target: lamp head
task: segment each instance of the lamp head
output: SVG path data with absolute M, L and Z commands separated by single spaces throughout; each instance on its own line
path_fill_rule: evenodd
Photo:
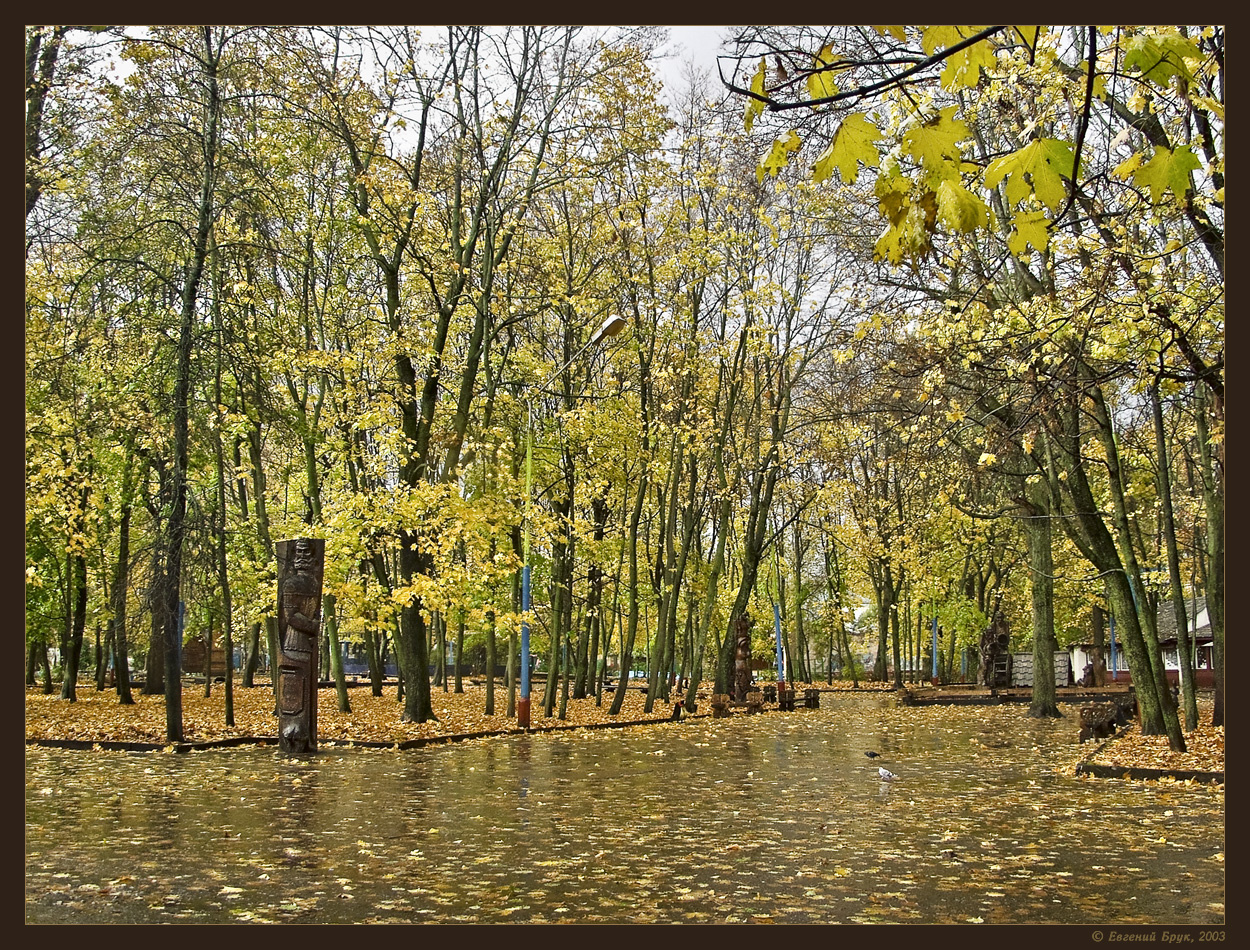
M 603 322 L 590 339 L 589 344 L 597 344 L 606 338 L 615 336 L 626 326 L 627 322 L 625 318 L 618 315 L 610 315 Z

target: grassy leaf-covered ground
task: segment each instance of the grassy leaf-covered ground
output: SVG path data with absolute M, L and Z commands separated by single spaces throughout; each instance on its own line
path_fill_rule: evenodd
M 321 689 L 318 704 L 318 733 L 320 741 L 397 743 L 415 739 L 482 733 L 501 733 L 516 729 L 516 719 L 506 717 L 507 690 L 495 686 L 495 715 L 485 715 L 485 686 L 465 682 L 462 694 L 434 687 L 431 701 L 438 720 L 419 724 L 401 722 L 395 685 L 385 686 L 382 697 L 374 697 L 367 686 L 349 689 L 351 713 L 339 713 L 335 689 Z M 97 692 L 92 685 L 81 686 L 74 704 L 28 687 L 25 702 L 26 739 L 163 743 L 165 739 L 164 697 L 135 694 L 135 705 L 122 707 L 113 691 Z M 1211 706 L 1209 696 L 1200 698 L 1200 726 L 1186 737 L 1188 749 L 1184 754 L 1169 751 L 1166 736 L 1142 736 L 1135 725 L 1097 751 L 1094 763 L 1118 767 L 1224 772 L 1224 728 L 1210 726 Z M 234 727 L 225 725 L 225 687 L 218 683 L 206 699 L 202 685 L 188 684 L 183 691 L 184 741 L 195 743 L 239 737 L 277 737 L 272 693 L 267 684 L 234 689 Z M 531 701 L 531 729 L 651 720 L 666 721 L 672 716 L 672 703 L 657 700 L 651 713 L 645 713 L 646 695 L 638 689 L 629 689 L 619 717 L 608 715 L 612 695 L 605 692 L 601 706 L 592 698 L 568 701 L 565 719 L 558 719 L 559 699 L 550 718 L 543 717 L 542 690 L 535 688 Z M 709 713 L 710 682 L 700 688 L 699 713 Z M 930 706 L 924 711 L 940 721 L 944 706 Z M 1082 746 L 1082 759 L 1094 753 L 1097 743 Z M 806 684 L 796 684 L 800 695 Z

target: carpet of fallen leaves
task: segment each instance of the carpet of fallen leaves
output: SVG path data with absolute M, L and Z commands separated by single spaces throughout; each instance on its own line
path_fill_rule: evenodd
M 464 682 L 462 694 L 436 686 L 431 689 L 431 704 L 437 719 L 418 724 L 401 722 L 402 707 L 394 683 L 383 687 L 383 696 L 374 696 L 367 685 L 347 690 L 351 712 L 340 712 L 335 688 L 319 689 L 317 715 L 320 741 L 396 743 L 421 738 L 510 731 L 517 728 L 516 718 L 507 718 L 507 691 L 496 684 L 494 715 L 485 714 L 486 686 Z M 93 685 L 80 686 L 74 704 L 28 687 L 26 695 L 26 739 L 47 739 L 163 743 L 166 735 L 164 696 L 134 694 L 135 705 L 122 707 L 113 691 L 97 692 Z M 226 726 L 224 685 L 216 684 L 206 699 L 202 683 L 185 685 L 182 696 L 184 741 L 194 743 L 241 737 L 277 737 L 273 692 L 269 684 L 258 679 L 256 687 L 246 689 L 236 685 L 233 691 L 234 727 Z M 605 693 L 600 707 L 593 698 L 568 701 L 564 720 L 559 719 L 559 696 L 550 718 L 544 716 L 542 691 L 536 687 L 531 698 L 531 729 L 570 725 L 583 726 L 613 721 L 666 720 L 672 715 L 672 704 L 656 701 L 651 714 L 645 712 L 646 695 L 636 688 L 628 690 L 619 716 L 608 715 L 613 695 Z
M 1211 726 L 1212 701 L 1209 695 L 1200 694 L 1198 701 L 1199 723 L 1194 731 L 1185 733 L 1186 751 L 1182 753 L 1170 751 L 1167 737 L 1161 735 L 1143 736 L 1137 723 L 1130 725 L 1122 735 L 1103 746 L 1091 760 L 1095 764 L 1129 768 L 1144 768 L 1183 771 L 1224 772 L 1225 763 L 1225 745 L 1224 726 Z
M 516 717 L 507 717 L 507 689 L 499 682 L 495 683 L 495 714 L 486 715 L 486 685 L 465 679 L 462 694 L 438 685 L 431 688 L 431 703 L 437 719 L 420 724 L 401 722 L 402 709 L 394 682 L 383 687 L 383 696 L 375 697 L 367 684 L 347 689 L 351 712 L 340 712 L 335 688 L 322 688 L 318 695 L 318 736 L 321 741 L 398 743 L 414 739 L 514 731 L 517 727 Z M 166 735 L 164 696 L 134 693 L 135 705 L 121 706 L 114 690 L 97 691 L 93 683 L 80 685 L 73 704 L 29 686 L 26 692 L 25 723 L 26 739 L 128 742 L 164 744 Z M 246 689 L 236 684 L 233 691 L 234 727 L 225 725 L 225 685 L 217 683 L 207 698 L 202 683 L 185 683 L 182 695 L 184 742 L 199 743 L 241 737 L 277 737 L 277 720 L 273 712 L 273 694 L 269 682 L 257 678 L 257 686 Z M 564 719 L 559 719 L 560 699 L 558 695 L 550 718 L 543 715 L 543 683 L 535 683 L 531 698 L 531 730 L 573 726 L 582 727 L 615 722 L 665 721 L 671 718 L 674 702 L 657 700 L 651 713 L 645 712 L 646 694 L 637 686 L 627 689 L 620 714 L 608 715 L 614 694 L 605 690 L 599 705 L 593 697 L 568 700 Z M 709 713 L 712 684 L 706 681 L 697 691 L 699 713 Z M 875 688 L 865 683 L 861 691 Z
M 396 687 L 388 684 L 379 698 L 366 685 L 348 689 L 351 712 L 340 713 L 334 688 L 320 689 L 318 703 L 318 736 L 322 742 L 402 742 L 414 739 L 515 731 L 516 719 L 507 717 L 507 692 L 500 683 L 495 686 L 495 714 L 485 714 L 486 686 L 465 680 L 461 694 L 435 685 L 430 694 L 436 719 L 419 724 L 402 722 Z M 112 690 L 97 692 L 93 685 L 80 686 L 74 704 L 28 687 L 25 700 L 26 739 L 165 743 L 166 728 L 164 697 L 135 694 L 135 705 L 123 707 Z M 1224 728 L 1211 726 L 1210 694 L 1199 699 L 1200 727 L 1186 734 L 1187 752 L 1170 752 L 1166 736 L 1143 736 L 1135 724 L 1101 747 L 1087 742 L 1072 765 L 1098 751 L 1091 761 L 1117 767 L 1224 772 Z M 217 683 L 207 698 L 201 684 L 189 684 L 182 690 L 184 742 L 198 743 L 238 737 L 277 737 L 272 690 L 266 682 L 251 688 L 234 687 L 234 727 L 225 725 L 225 688 Z M 664 721 L 672 717 L 672 703 L 657 700 L 650 714 L 645 711 L 646 694 L 636 688 L 628 689 L 620 715 L 609 716 L 612 695 L 606 691 L 599 706 L 593 698 L 569 699 L 563 720 L 559 718 L 559 697 L 550 718 L 543 715 L 542 688 L 533 689 L 530 727 L 535 730 L 568 726 L 584 727 L 613 722 Z M 710 712 L 711 683 L 703 683 L 698 692 L 700 713 Z M 827 688 L 822 684 L 795 684 L 799 691 L 809 686 Z M 866 683 L 862 691 L 875 688 Z

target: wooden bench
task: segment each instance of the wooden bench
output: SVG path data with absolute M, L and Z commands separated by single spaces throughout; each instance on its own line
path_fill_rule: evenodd
M 753 690 L 746 693 L 746 713 L 751 714 L 763 713 L 764 694 L 758 690 Z
M 820 690 L 816 688 L 808 688 L 804 690 L 804 698 L 805 708 L 810 709 L 815 709 L 819 708 Z
M 713 693 L 711 699 L 712 712 L 713 718 L 718 718 L 727 717 L 731 715 L 729 707 L 731 699 L 730 694 Z
M 778 706 L 780 711 L 794 711 L 795 707 L 795 692 L 794 688 L 778 689 Z
M 764 702 L 773 703 L 777 702 L 777 686 L 774 684 L 766 684 L 762 687 Z

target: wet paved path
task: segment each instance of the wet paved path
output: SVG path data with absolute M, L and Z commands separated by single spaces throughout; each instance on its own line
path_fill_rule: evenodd
M 298 760 L 268 748 L 238 748 L 177 755 L 66 751 L 31 747 L 26 750 L 25 912 L 27 923 L 274 922 L 673 922 L 1124 923 L 1220 924 L 1224 922 L 1224 795 L 1211 786 L 1100 780 L 1059 774 L 1078 757 L 1075 706 L 1059 721 L 1030 720 L 1024 707 L 899 708 L 890 695 L 822 694 L 820 709 L 639 727 L 501 738 L 398 752 L 335 748 Z M 879 762 L 900 776 L 894 783 L 878 780 Z

